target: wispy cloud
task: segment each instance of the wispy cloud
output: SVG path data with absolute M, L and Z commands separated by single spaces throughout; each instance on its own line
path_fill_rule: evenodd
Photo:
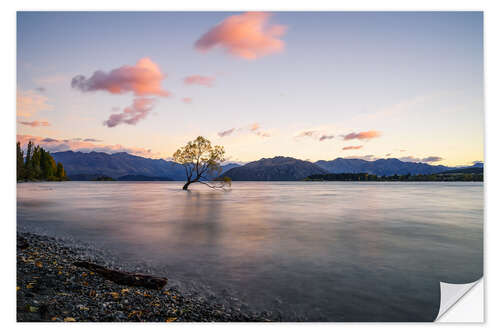
M 260 124 L 256 123 L 254 123 L 248 126 L 237 128 L 233 128 L 219 132 L 218 135 L 219 137 L 223 137 L 231 135 L 237 132 L 242 132 L 246 131 L 261 137 L 271 137 L 271 133 L 264 131 L 262 131 L 261 128 Z
M 302 138 L 307 137 L 315 139 L 321 142 L 326 140 L 330 140 L 334 138 L 336 136 L 329 134 L 325 134 L 318 130 L 306 130 L 300 132 L 293 137 L 298 138 Z
M 286 26 L 268 23 L 272 14 L 261 12 L 249 12 L 238 15 L 234 15 L 227 18 L 217 25 L 212 28 L 197 40 L 195 44 L 195 48 L 200 51 L 205 52 L 215 47 L 220 46 L 229 54 L 245 59 L 250 60 L 281 51 L 284 49 L 284 42 L 278 38 L 286 33 Z
M 321 135 L 319 139 L 319 141 L 330 140 L 334 138 L 334 135 Z
M 51 124 L 49 122 L 45 121 L 40 121 L 34 120 L 36 121 L 27 122 L 29 121 L 19 121 L 20 124 L 33 127 L 47 126 L 51 126 Z
M 262 131 L 259 129 L 261 128 L 260 124 L 256 123 L 249 125 L 249 130 L 254 134 L 258 136 L 266 137 L 270 137 L 272 135 L 268 132 Z
M 200 85 L 208 87 L 212 87 L 215 81 L 215 78 L 213 77 L 198 75 L 192 75 L 184 78 L 184 83 L 188 85 Z
M 406 162 L 414 162 L 429 163 L 433 163 L 438 162 L 443 160 L 443 158 L 442 157 L 434 156 L 430 156 L 422 158 L 420 158 L 412 156 L 407 156 L 403 157 L 400 157 L 399 160 Z
M 39 145 L 51 152 L 55 152 L 71 150 L 75 151 L 88 152 L 92 151 L 112 153 L 123 152 L 146 157 L 158 157 L 158 154 L 154 153 L 151 149 L 138 148 L 132 147 L 127 147 L 117 144 L 112 145 L 98 144 L 91 142 L 86 142 L 82 140 L 45 138 L 29 135 L 17 135 L 17 141 L 19 141 L 24 149 L 30 140 L 36 145 Z
M 230 128 L 232 129 L 225 130 L 218 133 L 219 138 L 220 137 L 223 137 L 231 135 L 236 129 L 234 128 Z
M 368 155 L 355 155 L 344 157 L 346 159 L 362 159 L 368 161 L 373 161 L 379 159 L 374 155 L 370 154 Z
M 353 132 L 343 136 L 345 141 L 350 140 L 356 139 L 363 140 L 368 140 L 382 136 L 381 135 L 381 133 L 377 131 L 371 130 L 370 131 L 360 132 L 359 133 Z
M 362 148 L 363 146 L 361 145 L 357 145 L 359 146 L 347 146 L 342 148 L 342 150 L 357 150 Z
M 182 102 L 187 103 L 185 104 L 189 104 L 192 103 L 193 99 L 190 97 L 184 97 L 183 99 L 182 97 Z
M 107 72 L 100 70 L 96 71 L 89 79 L 82 75 L 78 75 L 73 78 L 71 82 L 72 87 L 83 92 L 100 91 L 106 91 L 112 94 L 121 94 L 129 92 L 133 92 L 137 96 L 156 96 L 167 97 L 172 94 L 162 88 L 161 83 L 166 76 L 160 69 L 158 65 L 148 58 L 142 58 L 133 66 L 125 65 Z
M 438 162 L 443 160 L 443 158 L 442 157 L 434 156 L 428 156 L 430 157 L 426 157 L 422 159 L 422 162 L 429 163 L 433 163 Z
M 39 112 L 52 110 L 52 105 L 48 105 L 48 97 L 44 96 L 33 90 L 23 91 L 18 89 L 16 98 L 17 110 L 17 116 L 22 117 L 29 117 Z
M 112 114 L 103 124 L 108 127 L 114 127 L 118 125 L 123 123 L 131 125 L 135 125 L 141 120 L 146 118 L 148 114 L 152 111 L 155 100 L 150 98 L 136 98 L 131 106 L 124 108 L 121 113 Z
M 318 134 L 318 131 L 310 130 L 306 130 L 308 131 L 303 131 L 296 135 L 294 136 L 298 138 L 303 137 L 313 137 Z

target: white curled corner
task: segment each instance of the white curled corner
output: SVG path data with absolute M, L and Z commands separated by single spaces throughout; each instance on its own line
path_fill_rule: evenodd
M 474 282 L 466 284 L 453 284 L 442 282 L 440 282 L 440 293 L 441 291 L 440 300 L 440 307 L 439 312 L 435 320 L 436 322 L 444 314 L 454 305 L 468 292 L 480 281 L 480 279 Z

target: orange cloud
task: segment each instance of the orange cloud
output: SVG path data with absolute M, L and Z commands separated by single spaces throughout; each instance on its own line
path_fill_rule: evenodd
M 361 132 L 357 133 L 353 132 L 348 134 L 344 136 L 344 140 L 354 140 L 352 139 L 367 140 L 372 139 L 378 137 L 380 137 L 381 133 L 377 131 L 372 130 L 370 131 Z
M 184 83 L 188 85 L 204 85 L 202 86 L 212 87 L 215 80 L 215 78 L 206 76 L 196 75 L 191 75 L 193 76 L 189 76 L 184 79 Z
M 51 124 L 49 122 L 45 121 L 33 121 L 29 122 L 25 121 L 19 121 L 20 124 L 33 127 L 46 126 L 51 126 Z
M 24 117 L 29 117 L 41 111 L 47 111 L 52 109 L 51 105 L 47 104 L 48 98 L 32 90 L 26 91 L 18 91 L 16 96 L 17 112 L 17 116 Z
M 256 131 L 260 128 L 260 124 L 256 123 L 255 123 L 251 125 L 250 126 L 250 131 Z
M 124 108 L 123 112 L 111 115 L 108 120 L 104 121 L 104 125 L 108 127 L 114 127 L 120 124 L 125 123 L 131 125 L 135 125 L 141 120 L 146 118 L 149 113 L 153 108 L 155 100 L 150 98 L 136 98 L 131 106 Z
M 358 146 L 348 146 L 341 148 L 344 150 L 355 150 L 360 149 L 364 146 L 360 145 Z
M 248 12 L 238 15 L 234 15 L 227 18 L 204 34 L 201 38 L 196 41 L 195 48 L 200 51 L 205 52 L 217 46 L 222 47 L 227 52 L 235 56 L 250 60 L 270 54 L 282 51 L 284 47 L 284 42 L 278 38 L 286 33 L 286 26 L 280 25 L 269 25 L 268 22 L 271 14 L 263 12 Z
M 193 99 L 190 97 L 186 97 L 182 98 L 182 101 L 187 104 L 188 104 L 192 103 Z
M 71 86 L 84 92 L 97 91 L 101 90 L 106 91 L 112 94 L 121 94 L 129 92 L 133 92 L 137 96 L 156 96 L 167 97 L 172 94 L 161 87 L 161 82 L 167 76 L 161 72 L 157 64 L 148 58 L 141 58 L 134 67 L 126 65 L 112 70 L 108 73 L 103 71 L 96 71 L 89 79 L 82 75 L 78 75 L 73 78 L 71 82 Z

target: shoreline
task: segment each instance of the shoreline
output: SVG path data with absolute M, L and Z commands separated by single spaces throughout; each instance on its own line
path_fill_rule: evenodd
M 98 274 L 81 267 L 77 267 L 73 263 L 80 260 L 86 260 L 113 269 L 115 265 L 110 265 L 106 259 L 82 247 L 74 247 L 62 240 L 29 232 L 17 231 L 16 288 L 17 307 L 16 316 L 18 322 L 38 322 L 42 321 L 67 322 L 79 321 L 102 322 L 234 322 L 262 322 L 277 321 L 270 312 L 255 313 L 208 301 L 202 298 L 181 293 L 178 288 L 167 285 L 160 290 L 121 285 L 106 279 Z

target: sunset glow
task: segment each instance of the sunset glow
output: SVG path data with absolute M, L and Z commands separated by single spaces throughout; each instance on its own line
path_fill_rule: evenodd
M 18 16 L 17 63 L 17 134 L 23 143 L 29 136 L 51 151 L 71 150 L 116 152 L 123 151 L 154 158 L 170 158 L 178 146 L 199 135 L 207 137 L 215 144 L 223 145 L 230 160 L 247 162 L 265 157 L 288 156 L 313 161 L 349 157 L 372 159 L 392 157 L 445 165 L 467 165 L 483 160 L 483 73 L 482 14 L 478 12 L 370 12 L 317 12 L 234 13 L 226 12 L 134 13 L 130 12 L 88 13 L 19 12 Z

